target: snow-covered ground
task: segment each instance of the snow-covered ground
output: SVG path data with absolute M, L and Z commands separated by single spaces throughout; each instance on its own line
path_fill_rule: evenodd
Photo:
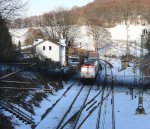
M 117 129 L 134 129 L 132 128 L 141 129 L 149 129 L 150 127 L 149 121 L 150 117 L 150 95 L 146 91 L 143 96 L 143 100 L 144 107 L 146 114 L 142 115 L 138 115 L 135 113 L 138 105 L 138 90 L 134 90 L 133 96 L 133 100 L 130 91 L 126 86 L 126 85 L 121 86 L 123 85 L 118 86 L 116 85 L 114 89 L 115 103 L 115 124 Z M 64 83 L 64 89 L 60 90 L 59 91 L 54 93 L 54 95 L 48 94 L 48 98 L 43 100 L 40 104 L 40 107 L 34 107 L 35 115 L 32 115 L 36 124 L 38 124 L 35 129 L 55 129 L 58 124 L 67 110 L 77 93 L 80 90 L 81 86 L 77 85 L 77 83 L 71 88 L 69 92 L 64 95 L 62 100 L 57 104 L 51 112 L 47 114 L 43 120 L 41 120 L 41 116 L 45 113 L 45 111 L 53 105 L 62 95 L 65 91 L 75 80 L 71 80 L 67 82 L 69 83 L 68 84 Z M 113 72 L 114 78 L 114 82 L 123 81 L 129 81 L 133 82 L 133 75 L 134 77 L 133 69 L 133 65 L 134 64 L 130 63 L 130 67 L 122 71 L 120 71 L 121 67 L 121 63 L 119 59 L 113 58 L 115 59 L 110 59 L 106 58 L 113 66 L 112 70 Z M 102 108 L 100 127 L 103 128 L 108 129 L 112 128 L 112 107 L 111 102 L 112 94 L 110 93 L 108 97 L 104 102 Z M 89 117 L 84 123 L 81 127 L 81 129 L 95 128 L 96 127 L 97 119 L 99 108 L 97 108 Z M 80 96 L 78 99 L 64 122 L 78 110 L 81 105 L 82 101 L 86 95 L 88 90 L 89 90 L 89 86 L 86 86 L 82 91 Z M 13 123 L 15 123 L 15 129 L 31 129 L 31 125 L 26 125 L 20 121 L 14 116 L 13 116 L 9 113 L 3 110 L 3 111 L 7 116 L 11 116 Z M 93 87 L 88 99 L 87 102 L 94 96 L 98 93 L 101 88 L 100 86 L 99 88 L 95 85 Z M 86 110 L 81 115 L 81 116 L 77 125 L 78 126 L 82 121 L 87 114 Z M 101 71 L 97 78 L 100 78 L 104 75 L 104 71 L 105 70 Z M 107 76 L 111 75 L 110 69 L 109 69 L 107 64 Z M 101 97 L 101 93 L 95 100 L 99 102 Z M 110 89 L 106 90 L 105 91 L 104 96 L 108 95 L 109 90 Z M 26 73 L 22 75 L 25 76 L 31 76 L 30 73 Z M 139 70 L 137 68 L 137 75 L 139 74 Z M 73 128 L 70 126 L 66 126 L 70 129 Z M 130 76 L 126 78 L 124 76 Z M 86 109 L 89 107 L 88 105 Z
M 137 89 L 134 89 L 133 92 L 133 99 L 132 96 L 130 93 L 130 90 L 128 89 L 126 85 L 118 85 L 120 86 L 115 85 L 114 89 L 115 103 L 115 123 L 116 129 L 149 129 L 150 127 L 149 121 L 150 117 L 150 103 L 149 98 L 150 100 L 150 96 L 149 92 L 143 92 L 143 105 L 146 114 L 142 114 L 140 115 L 136 114 L 136 110 L 138 106 L 139 92 Z M 131 62 L 129 67 L 127 69 L 120 71 L 119 70 L 121 67 L 121 63 L 119 59 L 108 59 L 108 61 L 113 65 L 112 72 L 113 70 L 114 79 L 114 83 L 120 81 L 133 83 L 134 82 L 134 78 L 133 65 Z M 111 124 L 110 120 L 112 119 L 111 116 L 111 106 L 109 103 L 107 106 L 106 113 L 104 129 L 109 129 L 111 128 Z M 139 76 L 139 69 L 136 69 L 136 75 Z M 139 78 L 138 76 L 137 79 Z M 103 120 L 103 117 L 102 118 Z
M 24 28 L 26 29 L 10 29 L 9 31 L 12 37 L 13 43 L 17 45 L 18 45 L 19 39 L 21 43 L 23 45 L 24 45 L 25 37 L 26 39 L 26 34 L 28 30 L 28 28 Z
M 139 42 L 141 40 L 140 37 L 141 33 L 142 35 L 142 30 L 145 29 L 145 26 L 137 25 L 128 25 L 128 27 L 125 25 L 118 25 L 116 26 L 107 30 L 111 31 L 110 32 L 113 40 L 127 40 L 127 34 L 128 36 L 128 40 L 131 41 L 135 41 Z M 128 35 L 127 33 L 128 31 Z
M 138 106 L 138 96 L 135 92 L 134 95 L 133 101 L 131 95 L 130 96 L 129 92 L 123 93 L 117 93 L 119 92 L 115 93 L 115 115 L 116 129 L 148 129 L 150 128 L 149 120 L 150 118 L 150 96 L 148 94 L 144 94 L 143 97 L 144 100 L 143 103 L 146 114 L 137 115 L 136 112 L 136 110 Z M 137 96 L 136 98 L 134 97 Z
M 111 33 L 112 42 L 113 41 L 111 45 L 105 48 L 99 49 L 100 56 L 101 55 L 105 55 L 103 54 L 110 55 L 114 55 L 118 57 L 126 54 L 127 52 L 127 44 L 128 42 L 129 50 L 129 54 L 137 56 L 140 56 L 140 51 L 141 39 L 141 35 L 144 29 L 148 29 L 148 27 L 140 25 L 132 25 L 132 24 L 128 26 L 128 30 L 126 25 L 118 25 L 112 28 L 108 28 L 107 30 Z M 147 53 L 146 49 L 143 49 L 144 53 Z M 128 34 L 128 38 L 127 40 L 127 36 Z

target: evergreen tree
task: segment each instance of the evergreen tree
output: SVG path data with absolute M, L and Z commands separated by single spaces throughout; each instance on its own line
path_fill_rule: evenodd
M 6 60 L 11 56 L 12 50 L 12 43 L 11 36 L 8 30 L 8 28 L 5 21 L 2 17 L 1 15 L 0 17 L 0 60 Z

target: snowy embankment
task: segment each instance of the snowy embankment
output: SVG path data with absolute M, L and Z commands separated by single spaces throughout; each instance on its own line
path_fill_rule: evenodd
M 135 93 L 133 93 L 133 100 L 128 90 L 127 92 L 117 93 L 115 91 L 115 113 L 116 129 L 149 129 L 150 127 L 149 121 L 150 119 L 150 96 L 148 94 L 144 94 L 143 97 L 144 99 L 143 106 L 145 110 L 146 114 L 144 115 L 145 114 L 138 115 L 136 114 L 136 110 L 138 106 L 138 97 L 135 97 L 139 95 Z
M 138 25 L 134 25 L 130 24 L 132 25 L 128 25 L 128 27 L 125 25 L 118 25 L 112 28 L 108 29 L 110 31 L 112 38 L 112 40 L 115 40 L 113 41 L 118 40 L 125 41 L 127 40 L 127 36 L 128 34 L 128 38 L 129 42 L 136 42 L 134 41 L 140 42 L 141 38 L 140 40 L 140 35 L 142 34 L 142 30 L 146 27 L 144 26 Z
M 28 30 L 28 28 L 23 28 L 25 29 L 10 29 L 9 31 L 12 37 L 12 40 L 14 44 L 18 45 L 19 40 L 23 46 L 24 45 L 25 37 L 26 39 L 26 34 Z
M 147 27 L 140 25 L 134 25 L 130 24 L 132 25 L 128 25 L 128 29 L 126 25 L 118 25 L 112 28 L 111 28 L 106 29 L 111 33 L 112 40 L 113 42 L 112 46 L 111 46 L 107 48 L 103 51 L 102 52 L 103 54 L 100 54 L 102 55 L 104 54 L 109 55 L 116 55 L 117 57 L 120 56 L 124 55 L 128 52 L 126 52 L 127 48 L 127 44 L 128 42 L 129 49 L 129 53 L 132 55 L 140 56 L 140 48 L 141 40 L 141 36 L 143 29 L 147 28 Z M 147 52 L 144 48 L 144 53 L 148 53 Z
M 129 90 L 125 84 L 126 84 L 126 82 L 134 83 L 134 75 L 136 75 L 137 83 L 138 83 L 140 73 L 138 67 L 134 72 L 134 67 L 132 63 L 130 63 L 130 67 L 128 67 L 124 70 L 120 71 L 121 67 L 121 61 L 118 59 L 110 59 L 106 58 L 113 66 L 112 70 L 114 77 L 114 81 L 115 86 L 114 89 L 114 94 L 115 102 L 114 100 L 115 112 L 115 127 L 118 129 L 149 129 L 150 127 L 149 121 L 150 117 L 150 91 L 148 90 L 144 92 L 143 93 L 143 107 L 145 110 L 145 114 L 136 114 L 136 110 L 138 106 L 138 102 L 139 96 L 140 91 L 137 89 L 133 89 L 133 93 L 132 95 L 132 91 Z M 111 105 L 107 104 L 106 115 L 104 126 L 106 129 L 110 129 L 111 127 L 110 123 L 109 123 L 111 119 Z M 117 82 L 122 82 L 123 84 L 119 86 L 115 84 Z M 132 84 L 128 86 L 131 86 L 132 88 Z

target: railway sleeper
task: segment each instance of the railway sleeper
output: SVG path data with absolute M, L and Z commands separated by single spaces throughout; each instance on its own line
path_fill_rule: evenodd
M 26 124 L 32 124 L 35 123 L 31 120 L 29 119 L 31 118 L 28 118 L 16 111 L 11 109 L 5 105 L 1 105 L 1 108 L 11 113 L 17 117 L 15 118 L 17 118 L 21 121 Z
M 86 110 L 87 111 L 92 108 L 95 104 L 96 102 L 97 104 L 97 100 L 93 102 Z

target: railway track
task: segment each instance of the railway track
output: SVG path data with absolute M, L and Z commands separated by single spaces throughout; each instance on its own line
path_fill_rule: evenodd
M 41 116 L 41 122 L 47 115 L 47 114 L 51 112 L 51 111 L 57 104 L 65 95 L 68 91 L 69 93 L 69 91 L 75 83 L 75 82 L 71 84 L 65 91 L 61 96 L 60 98 L 55 101 L 55 103 L 53 103 L 51 107 L 47 109 L 45 113 Z M 80 83 L 77 84 L 80 85 Z
M 104 96 L 105 89 L 106 85 L 107 77 L 107 70 L 106 65 L 102 64 L 104 65 L 105 74 L 104 81 L 102 89 L 102 94 L 101 95 L 99 107 L 97 119 L 96 128 L 97 129 L 101 128 L 100 127 L 100 121 L 102 108 Z
M 74 123 L 71 123 L 71 125 L 72 129 L 74 129 L 75 128 L 79 118 L 81 114 L 83 109 L 85 108 L 87 104 L 86 103 L 90 93 L 91 93 L 91 92 L 93 85 L 90 85 L 90 86 L 87 92 L 85 97 L 84 98 L 83 103 L 82 101 L 82 106 L 81 104 L 78 110 L 79 111 L 74 112 L 71 116 L 71 118 L 69 115 L 69 117 L 63 124 L 60 128 L 60 129 L 65 128 L 65 125 L 66 127 L 68 123 L 69 124 L 73 119 Z
M 90 108 L 87 108 L 86 110 L 89 110 L 86 116 L 84 118 L 80 123 L 76 129 L 80 129 L 84 123 L 89 117 L 99 106 L 102 103 L 105 101 L 106 98 L 110 95 L 111 91 L 103 98 L 103 100 L 99 102 L 96 102 L 97 104 L 95 104 L 95 102 L 92 104 Z M 93 108 L 91 108 L 93 106 Z M 91 108 L 91 110 L 89 110 Z M 94 105 L 94 106 L 93 105 Z
M 80 115 L 80 114 L 85 107 L 86 106 L 91 104 L 93 99 L 94 102 L 94 98 L 90 101 L 87 102 L 87 99 L 92 90 L 93 85 L 88 86 L 83 84 L 81 85 L 76 83 L 73 87 L 75 88 L 76 86 L 76 90 L 69 88 L 72 90 L 64 94 L 67 96 L 69 96 L 73 90 L 75 92 L 77 93 L 74 93 L 74 98 L 72 95 L 71 99 L 72 98 L 70 102 L 68 104 L 67 108 L 61 108 L 62 106 L 62 102 L 65 106 L 66 101 L 68 100 L 64 100 L 69 98 L 64 97 L 59 97 L 61 98 L 53 108 L 54 109 L 50 111 L 52 112 L 49 112 L 45 118 L 46 119 L 42 119 L 42 121 L 36 126 L 37 128 L 35 129 L 39 129 L 41 128 L 41 124 L 40 123 L 44 121 L 44 123 L 49 120 L 47 119 L 48 117 L 51 122 L 51 124 L 47 127 L 57 129 L 62 129 L 64 125 L 68 120 L 69 118 L 75 114 L 77 114 L 77 119 Z M 99 92 L 95 97 L 95 98 L 101 93 Z M 76 126 L 75 124 L 77 122 L 74 122 L 74 124 L 72 126 Z M 62 110 L 61 114 L 59 114 L 60 112 L 60 110 Z M 57 112 L 58 114 L 54 113 Z M 77 111 L 78 113 L 75 112 Z M 63 98 L 65 99 L 62 99 Z
M 77 125 L 79 119 L 83 109 L 86 103 L 92 88 L 92 86 L 91 86 L 89 91 L 84 101 L 82 106 L 81 107 L 79 111 L 79 113 L 77 117 L 73 126 L 73 129 L 75 129 Z
M 56 129 L 62 129 L 69 128 L 76 129 L 80 129 L 82 125 L 91 114 L 99 107 L 100 107 L 100 110 L 101 110 L 102 105 L 106 98 L 110 95 L 111 91 L 111 90 L 104 96 L 105 87 L 106 83 L 105 85 L 107 79 L 107 75 L 106 68 L 105 69 L 105 80 L 102 88 L 97 95 L 93 97 L 90 101 L 87 102 L 87 99 L 89 95 L 92 88 L 92 85 L 91 87 L 83 103 L 83 104 L 78 111 L 77 111 L 70 117 L 69 117 L 67 121 L 63 123 L 63 122 L 65 119 L 67 115 L 71 109 L 72 108 L 72 104 L 74 104 L 75 101 L 73 101 L 73 102 L 70 106 L 63 117 L 62 118 L 58 125 Z M 81 121 L 80 117 L 82 114 L 82 112 L 86 113 L 87 114 Z M 98 102 L 98 96 L 100 96 L 100 102 Z M 102 112 L 100 111 L 98 112 L 101 114 L 100 112 Z M 79 93 L 80 95 L 80 90 Z M 101 92 L 101 97 L 100 95 Z M 97 97 L 97 101 L 96 99 Z
M 67 115 L 70 111 L 72 109 L 73 105 L 77 99 L 77 98 L 85 86 L 86 85 L 82 85 L 82 86 L 77 94 L 73 100 L 71 104 L 65 113 L 61 120 L 56 128 L 57 129 L 62 128 L 60 127 L 62 123 L 66 117 Z
M 53 128 L 53 123 L 51 121 L 53 118 L 56 123 L 54 125 L 55 125 L 54 129 L 64 129 L 69 127 L 70 125 L 72 129 L 80 129 L 85 122 L 91 115 L 93 112 L 98 110 L 98 113 L 99 115 L 97 119 L 97 124 L 96 124 L 98 128 L 98 123 L 100 126 L 100 120 L 102 107 L 103 103 L 108 97 L 111 93 L 112 88 L 108 93 L 105 93 L 105 87 L 107 79 L 107 75 L 106 68 L 105 69 L 105 73 L 104 82 L 103 86 L 98 89 L 91 98 L 90 94 L 94 93 L 92 92 L 95 86 L 96 85 L 89 85 L 91 86 L 84 85 L 79 82 L 75 82 L 69 85 L 67 89 L 63 92 L 59 99 L 56 100 L 46 111 L 41 117 L 40 121 L 35 127 L 36 129 L 40 129 L 40 123 L 46 119 L 52 123 L 49 125 L 49 128 Z M 23 121 L 28 124 L 35 124 L 32 118 L 30 120 L 31 116 L 25 115 L 23 113 L 19 113 L 22 114 L 18 117 Z M 69 102 L 67 108 L 65 108 L 61 109 L 61 106 L 60 106 L 63 102 L 68 100 L 66 96 L 70 96 L 72 100 Z M 7 108 L 11 113 L 9 104 L 4 103 L 0 101 L 1 107 L 6 108 Z M 52 115 L 58 110 L 64 110 L 63 111 L 63 112 L 55 116 Z M 15 107 L 13 108 L 14 112 L 13 114 L 20 114 L 16 112 Z M 71 96 L 71 93 L 71 92 L 75 91 L 74 96 Z M 76 87 L 76 91 L 71 88 L 75 86 Z M 79 99 L 82 100 L 82 103 L 77 102 Z M 82 97 L 84 92 L 84 99 Z M 78 107 L 76 106 L 77 104 L 78 106 Z M 55 112 L 53 111 L 54 109 L 55 111 Z M 74 108 L 77 107 L 76 109 Z
M 96 112 L 97 114 L 96 129 L 99 129 L 101 124 L 101 120 L 103 107 L 103 102 L 108 99 L 108 95 L 109 97 L 112 92 L 112 129 L 115 129 L 115 123 L 114 104 L 114 95 L 112 91 L 113 91 L 113 86 L 107 93 L 105 92 L 106 88 L 106 83 L 108 82 L 108 72 L 106 67 L 107 67 L 111 70 L 112 66 L 109 64 L 106 65 L 108 66 L 104 65 L 104 77 L 102 87 L 100 87 L 98 91 L 94 92 L 95 96 L 89 97 L 92 92 L 94 85 L 89 85 L 91 86 L 84 85 L 79 82 L 75 82 L 69 85 L 67 89 L 63 92 L 59 99 L 56 100 L 46 111 L 41 117 L 41 118 L 38 124 L 36 124 L 35 128 L 37 129 L 41 129 L 40 123 L 46 119 L 52 123 L 48 126 L 48 128 L 59 129 L 69 129 L 67 128 L 76 129 L 81 129 L 86 120 L 90 117 L 93 112 L 98 111 Z M 15 107 L 14 106 L 11 111 L 11 107 L 12 107 L 10 104 L 6 103 L 0 101 L 0 105 L 4 108 L 16 115 L 19 114 L 19 119 L 22 119 L 22 121 L 28 124 L 35 124 L 31 116 L 29 116 L 19 111 L 20 113 L 17 112 Z M 63 101 L 65 101 L 70 100 L 65 96 L 71 96 L 72 100 L 68 103 L 63 103 L 65 104 L 63 105 L 68 104 L 67 108 L 63 108 L 61 109 Z M 113 84 L 113 75 L 112 71 L 111 71 L 111 75 L 109 75 L 112 81 L 110 82 L 109 80 L 109 82 Z M 70 93 L 74 91 L 75 91 L 73 98 Z M 76 86 L 76 90 L 72 90 L 72 87 Z M 79 98 L 81 101 L 81 97 L 82 98 L 82 102 L 80 103 L 78 102 Z M 60 112 L 54 116 L 53 114 L 58 111 Z M 105 120 L 103 120 L 102 124 L 105 124 Z M 104 107 L 107 106 L 107 102 L 104 106 Z M 82 96 L 84 92 L 84 99 Z M 60 111 L 58 110 L 62 110 L 62 114 Z M 53 126 L 53 121 L 55 121 Z M 43 122 L 46 123 L 50 123 L 48 122 Z M 108 63 L 106 62 L 105 62 L 103 63 Z
M 107 93 L 105 93 L 105 89 L 107 85 L 108 86 L 107 84 L 106 86 L 107 78 L 108 75 L 106 65 L 103 66 L 105 67 L 104 70 L 105 72 L 104 79 L 102 87 L 101 91 L 100 89 L 101 94 L 97 94 L 94 99 L 93 99 L 91 100 L 89 105 L 87 107 L 87 104 L 84 108 L 84 110 L 81 110 L 84 112 L 81 119 L 79 121 L 79 117 L 78 120 L 78 124 L 74 123 L 77 125 L 72 127 L 74 128 L 72 129 L 81 129 L 84 124 L 86 124 L 86 121 L 91 115 L 94 111 L 97 111 L 97 118 L 96 129 L 99 129 L 100 127 L 101 118 L 103 102 L 105 101 L 108 102 L 108 97 L 110 96 L 112 89 L 111 87 L 109 91 L 107 86 Z M 62 127 L 64 128 L 66 124 L 68 124 L 71 119 L 81 112 L 79 110 L 75 115 L 70 118 Z M 111 70 L 111 80 L 113 80 L 113 75 Z M 112 67 L 109 65 L 108 64 L 108 68 L 110 68 L 110 71 Z M 103 126 L 104 128 L 105 121 L 104 119 L 103 122 Z M 108 106 L 107 105 L 107 103 L 105 103 L 104 107 Z M 105 113 L 104 116 L 106 114 L 106 110 L 103 112 Z M 98 100 L 95 100 L 96 97 L 97 99 Z M 100 99 L 98 99 L 98 98 L 100 97 Z M 102 118 L 105 119 L 105 117 Z M 87 126 L 86 127 L 87 129 Z
M 44 120 L 45 120 L 48 115 L 52 113 L 51 112 L 53 113 L 53 110 L 57 109 L 58 106 L 59 108 L 59 103 L 61 103 L 61 101 L 62 101 L 66 98 L 67 94 L 71 92 L 70 90 L 72 90 L 72 89 L 75 85 L 79 87 L 81 84 L 81 82 L 75 83 L 77 82 L 72 82 L 74 83 L 71 83 L 68 87 L 56 101 L 49 107 L 41 117 L 40 121 L 35 125 L 37 126 Z
M 101 90 L 91 99 L 82 107 L 82 111 L 85 110 L 86 110 L 86 111 L 90 109 L 93 105 L 94 104 L 97 102 L 96 98 L 100 95 L 101 91 Z M 66 126 L 68 126 L 66 125 L 70 123 L 74 120 L 73 119 L 77 117 L 81 110 L 80 108 L 78 111 L 77 111 L 69 118 L 68 119 L 63 125 L 61 128 L 64 128 Z M 79 118 L 78 117 L 78 119 L 79 119 Z
M 111 102 L 112 106 L 112 129 L 115 129 L 115 118 L 114 103 L 114 79 L 112 70 L 113 66 L 108 62 L 103 60 L 102 61 L 106 64 L 105 66 L 105 70 L 106 69 L 106 65 L 107 65 L 108 69 L 109 67 L 110 73 L 111 74 L 109 79 L 110 79 L 111 88 L 112 94 Z M 99 128 L 100 124 L 100 119 L 98 119 L 97 122 L 97 124 L 96 129 L 99 129 L 100 127 Z M 104 118 L 106 114 L 106 110 L 104 113 L 104 116 L 103 119 L 106 119 Z M 107 79 L 106 76 L 107 78 L 107 74 L 106 72 L 105 80 Z M 103 129 L 104 127 L 105 122 L 103 122 Z M 102 105 L 101 107 L 100 105 L 100 110 L 101 110 Z M 97 117 L 100 118 L 100 116 L 100 115 Z M 102 111 L 98 111 L 100 112 Z M 106 120 L 104 120 L 102 120 L 104 121 Z M 105 106 L 106 108 L 106 105 Z
M 106 63 L 104 64 L 107 64 L 109 69 L 110 69 L 111 73 L 111 81 L 110 85 L 111 83 L 112 97 L 111 101 L 112 107 L 112 129 L 115 129 L 115 117 L 114 104 L 114 80 L 113 73 L 111 68 L 113 68 L 112 64 L 109 63 L 109 62 L 102 60 Z
M 1 107 L 7 111 L 8 111 L 13 114 L 20 120 L 26 124 L 29 124 L 34 125 L 35 124 L 33 118 L 27 114 L 25 113 L 21 110 L 17 108 L 13 105 L 10 103 L 8 103 L 4 101 L 0 101 L 0 107 Z
M 105 70 L 104 81 L 101 89 L 100 87 L 99 90 L 93 97 L 89 97 L 92 91 L 92 87 L 93 89 L 94 85 L 87 86 L 85 85 L 81 85 L 80 81 L 79 83 L 77 83 L 75 82 L 69 85 L 68 87 L 60 97 L 60 98 L 55 101 L 51 106 L 51 107 L 47 109 L 45 113 L 41 116 L 40 122 L 36 125 L 37 128 L 35 129 L 39 129 L 41 128 L 40 126 L 38 127 L 39 124 L 46 119 L 52 124 L 54 123 L 50 121 L 55 118 L 56 126 L 53 128 L 58 129 L 64 129 L 71 126 L 72 129 L 80 129 L 85 122 L 90 116 L 94 111 L 97 111 L 97 118 L 96 129 L 99 129 L 100 127 L 103 102 L 107 99 L 113 89 L 113 86 L 106 94 L 105 92 L 106 84 L 108 80 L 107 79 L 107 69 L 105 64 L 104 72 Z M 15 107 L 13 107 L 14 112 L 11 109 L 12 106 L 10 104 L 3 102 L 0 101 L 1 107 L 6 108 L 7 108 L 8 111 L 13 112 L 13 114 L 19 114 L 18 112 L 20 113 L 19 117 L 23 121 L 28 124 L 36 124 L 32 121 L 34 120 L 29 118 L 32 117 L 25 114 L 19 111 L 16 111 Z M 70 94 L 72 100 L 68 104 L 67 108 L 61 108 L 64 106 L 59 106 L 59 104 L 66 100 L 67 102 L 66 95 L 69 96 Z M 76 110 L 74 110 L 75 105 L 79 104 L 78 99 L 83 98 L 80 96 L 83 96 L 83 89 L 84 91 L 84 98 L 81 103 Z M 113 104 L 112 106 L 112 122 L 114 125 L 112 126 L 115 126 L 115 121 L 114 106 Z M 73 92 L 72 87 L 74 86 L 78 87 L 78 90 L 76 90 L 74 96 L 71 96 L 71 92 Z M 58 112 L 62 114 L 60 114 L 53 117 L 49 117 L 50 115 L 53 116 L 53 114 L 55 114 L 57 110 L 62 110 L 63 112 L 64 113 Z M 113 79 L 113 74 L 111 70 L 111 79 L 112 81 Z M 112 103 L 114 104 L 114 96 L 112 96 Z M 111 66 L 109 65 L 107 66 L 111 69 Z M 48 128 L 52 128 L 50 124 Z M 4 76 L 4 79 L 6 77 L 8 76 Z M 86 90 L 86 95 L 85 92 L 85 88 Z M 52 111 L 55 110 L 55 112 Z M 48 124 L 50 123 L 48 122 L 47 122 Z M 112 128 L 115 129 L 115 128 L 116 127 Z M 3 79 L 3 77 L 1 78 L 2 79 Z M 59 115 L 59 119 L 58 117 Z

